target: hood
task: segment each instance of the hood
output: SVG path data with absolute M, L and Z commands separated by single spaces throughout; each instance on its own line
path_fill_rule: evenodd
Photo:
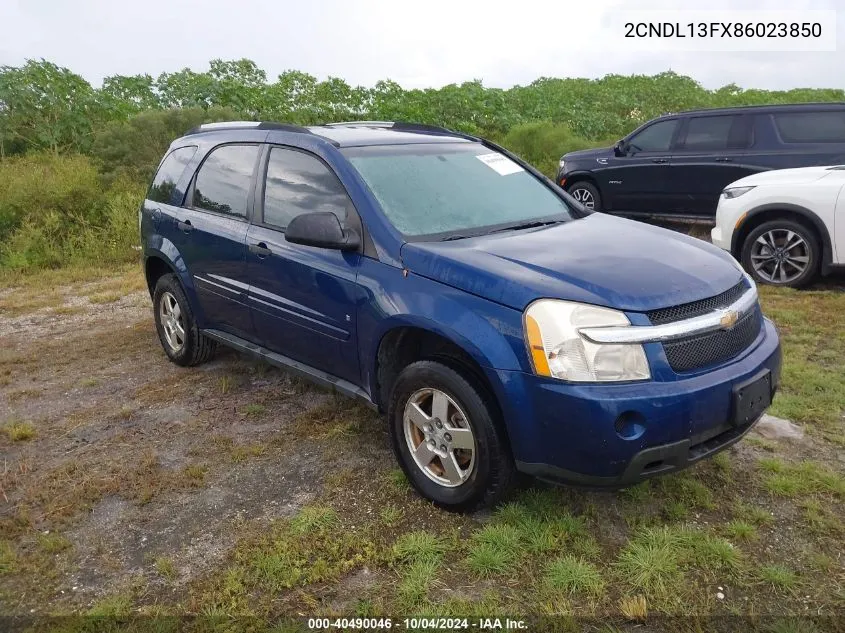
M 629 311 L 644 311 L 686 303 L 714 296 L 730 288 L 742 278 L 731 256 L 709 243 L 668 230 L 595 212 L 584 218 L 552 226 L 445 242 L 414 242 L 404 244 L 401 253 L 404 265 L 414 273 L 519 310 L 538 298 L 556 298 L 583 302 Z
M 813 182 L 831 174 L 831 167 L 821 166 L 763 171 L 743 178 L 728 185 L 728 187 L 747 186 L 778 185 L 804 184 Z
M 567 161 L 571 161 L 589 159 L 601 157 L 606 157 L 613 152 L 613 147 L 603 147 L 601 148 L 596 148 L 574 151 L 567 153 L 562 156 L 562 160 Z

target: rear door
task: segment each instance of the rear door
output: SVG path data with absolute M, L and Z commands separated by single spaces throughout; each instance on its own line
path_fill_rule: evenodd
M 627 139 L 629 151 L 623 156 L 607 157 L 607 167 L 596 173 L 601 180 L 600 186 L 604 199 L 601 207 L 616 212 L 653 213 L 666 213 L 668 208 L 666 192 L 671 156 L 671 146 L 679 125 L 679 119 L 662 119 L 646 126 Z
M 249 298 L 259 344 L 269 349 L 356 384 L 360 383 L 356 333 L 358 288 L 356 278 L 361 254 L 294 244 L 285 240 L 285 228 L 294 217 L 305 212 L 328 211 L 336 214 L 343 225 L 360 220 L 345 189 L 331 168 L 316 155 L 294 148 L 274 145 L 266 147 L 263 172 L 256 194 L 256 210 L 247 237 L 248 250 Z
M 216 147 L 209 152 L 201 164 L 188 189 L 184 206 L 176 211 L 172 219 L 174 240 L 194 283 L 205 327 L 219 329 L 250 340 L 254 332 L 246 299 L 248 284 L 246 257 L 246 235 L 260 148 L 259 144 L 224 144 Z
M 673 213 L 686 216 L 710 218 L 714 217 L 720 193 L 729 184 L 753 172 L 745 163 L 745 156 L 752 139 L 751 117 L 739 114 L 691 116 L 685 120 L 673 153 L 668 181 L 668 193 Z

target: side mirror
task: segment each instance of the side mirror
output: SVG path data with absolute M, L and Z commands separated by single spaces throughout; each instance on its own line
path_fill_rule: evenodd
M 290 221 L 285 231 L 285 238 L 288 242 L 310 246 L 346 251 L 359 249 L 360 239 L 356 232 L 348 229 L 344 230 L 335 214 L 331 212 L 311 212 L 298 215 Z
M 614 146 L 614 153 L 617 157 L 626 156 L 628 153 L 628 148 L 629 150 L 628 143 L 623 139 L 617 142 Z

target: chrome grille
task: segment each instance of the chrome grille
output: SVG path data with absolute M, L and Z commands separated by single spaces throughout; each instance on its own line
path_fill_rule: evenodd
M 738 355 L 752 344 L 761 330 L 762 320 L 759 308 L 756 308 L 739 320 L 733 328 L 689 337 L 663 343 L 664 350 L 670 366 L 675 372 L 682 373 L 726 361 Z
M 653 310 L 646 313 L 652 324 L 657 325 L 673 322 L 702 315 L 718 309 L 727 307 L 735 301 L 746 291 L 748 287 L 744 279 L 736 285 L 718 295 L 706 299 L 670 307 Z

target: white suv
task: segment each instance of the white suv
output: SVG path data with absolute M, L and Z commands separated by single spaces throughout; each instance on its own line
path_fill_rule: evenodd
M 711 233 L 712 243 L 732 253 L 757 282 L 792 287 L 806 286 L 820 273 L 824 275 L 837 268 L 845 267 L 845 165 L 767 171 L 746 177 L 732 183 L 722 191 L 717 208 L 716 225 Z

